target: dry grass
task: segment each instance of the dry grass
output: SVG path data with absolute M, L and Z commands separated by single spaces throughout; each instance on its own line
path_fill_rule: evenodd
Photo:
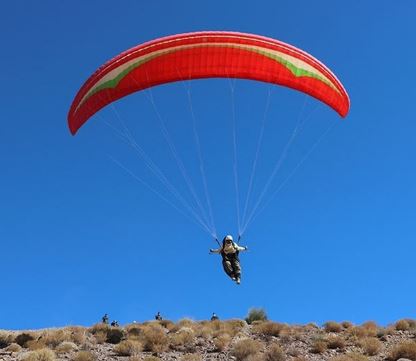
M 376 355 L 381 351 L 382 347 L 382 343 L 376 338 L 372 337 L 368 337 L 360 341 L 360 346 L 361 346 L 363 350 L 365 355 L 371 356 L 375 356 Z
M 55 353 L 52 350 L 44 348 L 36 351 L 33 351 L 26 355 L 22 360 L 23 361 L 55 361 L 56 359 Z
M 266 313 L 264 309 L 260 308 L 254 308 L 250 309 L 248 314 L 245 320 L 248 324 L 251 324 L 256 321 L 267 321 L 268 318 Z
M 357 353 L 346 353 L 348 354 L 336 356 L 331 358 L 330 361 L 368 361 L 368 358 L 365 356 L 361 354 Z
M 184 327 L 169 337 L 170 340 L 170 344 L 173 349 L 179 349 L 185 346 L 189 348 L 194 344 L 195 340 L 195 338 L 194 333 L 192 329 L 188 327 Z
M 107 332 L 105 331 L 99 331 L 94 334 L 93 334 L 95 339 L 98 344 L 102 344 L 106 342 L 107 338 Z
M 26 343 L 35 339 L 33 335 L 28 333 L 22 333 L 18 335 L 17 335 L 14 342 L 18 344 L 22 347 L 26 347 Z
M 331 336 L 327 338 L 327 347 L 330 349 L 338 349 L 343 350 L 346 346 L 346 342 L 344 338 L 340 336 Z
M 286 360 L 286 356 L 282 348 L 277 344 L 275 343 L 271 345 L 271 346 L 265 355 L 264 360 L 267 361 L 282 361 Z
M 15 342 L 15 338 L 13 334 L 10 332 L 4 331 L 0 331 L 0 349 L 3 348 L 4 348 Z
M 69 352 L 78 350 L 78 346 L 75 343 L 67 341 L 63 341 L 62 343 L 58 345 L 55 349 L 58 354 L 67 353 Z
M 22 347 L 16 343 L 12 343 L 8 346 L 7 346 L 5 350 L 9 352 L 20 352 L 22 349 Z
M 283 329 L 287 328 L 287 325 L 279 323 L 269 321 L 265 321 L 265 322 L 256 323 L 253 327 L 253 332 L 259 335 L 264 336 L 273 336 L 278 337 Z
M 160 361 L 162 360 L 158 357 L 154 356 L 148 356 L 146 357 L 145 357 L 143 361 Z
M 201 361 L 203 360 L 201 355 L 197 354 L 193 353 L 195 354 L 186 354 L 182 356 L 180 360 L 183 361 Z
M 231 352 L 234 357 L 236 357 L 237 361 L 241 361 L 245 360 L 250 356 L 257 354 L 262 347 L 262 344 L 258 341 L 249 339 L 245 339 L 236 343 L 233 348 Z
M 25 345 L 26 345 L 26 348 L 32 351 L 39 350 L 45 348 L 47 348 L 47 345 L 41 340 L 36 339 L 36 340 L 27 341 Z
M 75 361 L 94 361 L 97 359 L 95 355 L 89 351 L 79 351 L 73 358 L 72 360 Z
M 342 325 L 334 321 L 329 321 L 324 324 L 324 329 L 326 332 L 330 332 L 337 333 L 341 332 L 343 329 Z
M 321 339 L 316 339 L 312 344 L 311 350 L 310 351 L 315 354 L 320 354 L 324 353 L 327 349 L 328 348 L 327 343 L 325 340 Z
M 142 333 L 141 340 L 145 351 L 149 351 L 157 353 L 163 352 L 167 350 L 169 346 L 169 341 L 164 328 L 158 324 L 147 324 L 143 330 L 143 335 Z
M 125 340 L 123 341 L 122 341 L 113 348 L 113 350 L 117 355 L 122 356 L 132 356 L 136 355 L 142 351 L 143 350 L 143 346 L 140 342 L 129 340 Z
M 341 326 L 345 329 L 349 329 L 353 327 L 354 326 L 353 323 L 352 323 L 349 321 L 343 321 L 342 323 L 341 321 Z
M 225 333 L 224 333 L 216 336 L 213 340 L 215 346 L 215 350 L 220 352 L 225 350 L 229 345 L 231 342 L 232 338 L 229 334 Z
M 395 329 L 399 331 L 407 331 L 411 329 L 410 324 L 408 320 L 407 319 L 403 319 L 398 321 L 395 323 Z
M 401 358 L 406 358 L 411 360 L 414 361 L 416 360 L 416 342 L 412 341 L 405 341 L 396 346 L 391 350 L 389 355 L 387 359 L 393 361 L 395 361 Z

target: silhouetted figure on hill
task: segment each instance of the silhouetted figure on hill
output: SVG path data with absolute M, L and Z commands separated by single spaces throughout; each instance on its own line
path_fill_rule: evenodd
M 210 253 L 214 253 L 222 255 L 222 263 L 224 270 L 229 277 L 238 284 L 240 284 L 241 278 L 241 269 L 239 257 L 239 251 L 246 251 L 249 247 L 240 247 L 237 243 L 233 242 L 233 238 L 231 235 L 227 235 L 223 240 L 221 248 L 215 249 L 210 249 Z
M 155 320 L 161 321 L 162 319 L 162 317 L 159 311 L 158 311 L 156 315 L 155 316 Z
M 219 320 L 219 317 L 215 314 L 217 313 L 213 312 L 211 317 L 211 321 Z
M 119 327 L 119 325 L 118 321 L 115 320 L 111 322 L 111 326 L 114 327 Z
M 102 323 L 107 324 L 109 323 L 109 318 L 107 312 L 102 318 Z

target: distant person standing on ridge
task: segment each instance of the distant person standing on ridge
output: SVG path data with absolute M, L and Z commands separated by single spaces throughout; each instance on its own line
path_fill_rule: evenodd
M 215 314 L 217 313 L 213 312 L 211 317 L 211 321 L 219 320 L 219 317 Z
M 162 319 L 162 317 L 159 311 L 158 311 L 156 315 L 155 316 L 155 320 L 161 321 Z
M 102 323 L 107 324 L 109 323 L 109 318 L 107 312 L 102 318 Z
M 115 320 L 111 322 L 111 326 L 114 327 L 119 327 L 118 321 Z
M 246 251 L 249 247 L 240 247 L 237 243 L 233 242 L 233 238 L 230 234 L 224 237 L 221 248 L 215 249 L 210 249 L 210 253 L 220 254 L 222 257 L 222 263 L 224 270 L 229 277 L 239 285 L 241 281 L 241 269 L 239 257 L 239 251 Z

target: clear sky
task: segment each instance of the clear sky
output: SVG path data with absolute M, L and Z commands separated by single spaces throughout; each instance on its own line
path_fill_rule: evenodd
M 167 318 L 175 320 L 185 317 L 204 320 L 214 311 L 222 318 L 244 317 L 251 306 L 264 307 L 270 318 L 283 322 L 298 323 L 348 320 L 358 323 L 371 319 L 383 324 L 405 317 L 416 318 L 415 217 L 416 200 L 414 78 L 416 4 L 413 0 L 391 1 L 206 1 L 27 1 L 1 1 L 0 25 L 2 84 L 0 91 L 0 273 L 1 277 L 0 328 L 18 329 L 94 323 L 106 312 L 121 323 L 151 319 L 158 309 Z M 351 98 L 351 112 L 345 121 L 329 108 L 294 91 L 249 81 L 208 80 L 163 86 L 131 96 L 100 112 L 73 137 L 68 130 L 65 117 L 75 94 L 87 77 L 101 64 L 127 48 L 161 36 L 199 30 L 227 30 L 248 32 L 273 37 L 304 49 L 328 65 L 343 82 Z M 122 119 L 137 141 L 190 203 L 190 196 L 158 126 L 158 119 L 148 97 L 152 96 L 200 197 L 204 199 L 187 95 L 191 94 L 218 236 L 237 232 L 232 144 L 232 88 L 234 86 L 240 201 L 244 205 L 253 158 L 269 92 L 270 104 L 250 208 L 259 195 L 298 119 L 307 119 L 302 133 L 296 138 L 265 200 L 297 169 L 279 193 L 248 227 L 241 242 L 251 250 L 242 255 L 243 281 L 238 287 L 223 274 L 219 256 L 208 256 L 208 249 L 217 246 L 207 233 L 128 174 L 115 160 L 172 202 L 176 200 L 149 171 L 142 160 L 116 136 Z M 306 154 L 307 160 L 296 167 Z

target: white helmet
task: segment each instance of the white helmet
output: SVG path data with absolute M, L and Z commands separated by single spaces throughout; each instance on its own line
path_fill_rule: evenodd
M 233 241 L 233 237 L 230 235 L 226 235 L 224 239 L 227 241 L 227 240 L 232 241 Z

